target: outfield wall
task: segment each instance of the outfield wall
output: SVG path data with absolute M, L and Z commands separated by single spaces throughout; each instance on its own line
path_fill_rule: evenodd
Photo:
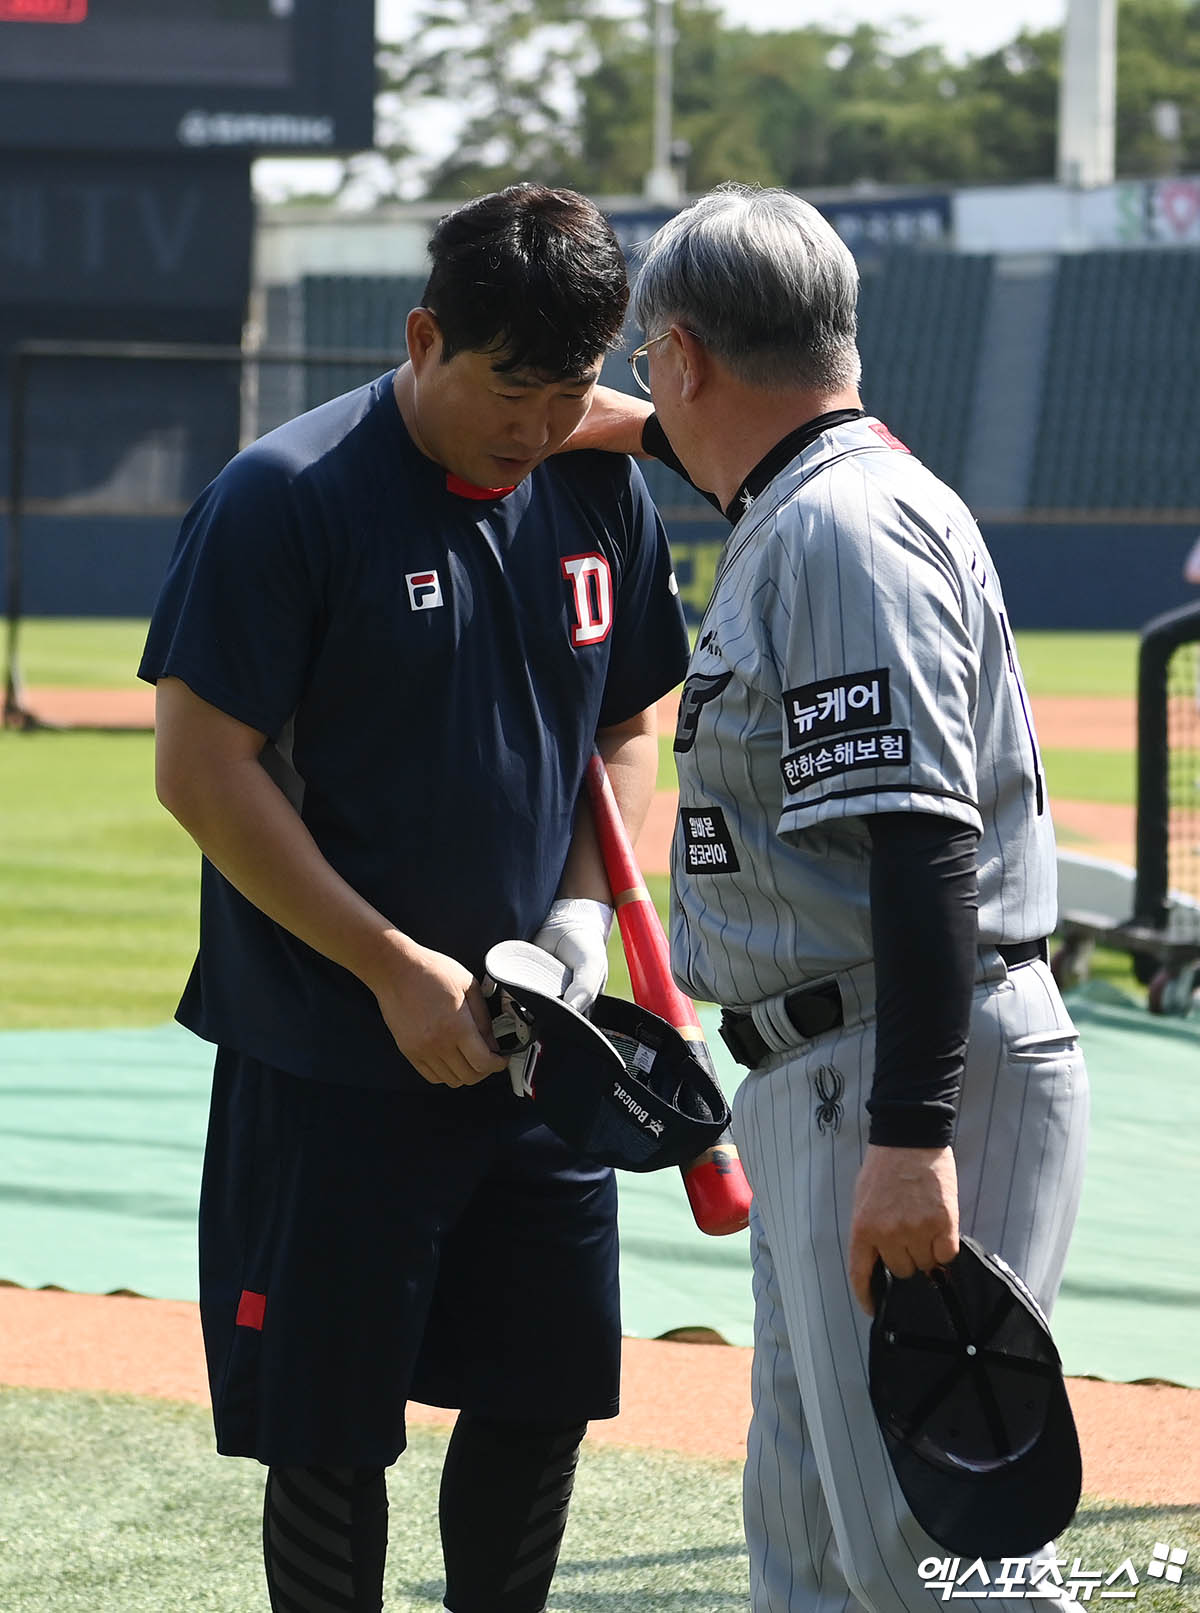
M 988 522 L 982 527 L 1001 576 L 1011 619 L 1018 630 L 1137 630 L 1154 615 L 1200 598 L 1200 591 L 1181 580 L 1184 558 L 1197 536 L 1195 525 Z M 25 519 L 24 613 L 49 616 L 146 616 L 151 609 L 175 539 L 175 519 L 94 517 L 89 520 L 32 516 Z M 666 512 L 682 597 L 690 620 L 697 622 L 708 598 L 719 553 L 728 529 L 720 517 Z M 0 571 L 0 611 L 6 608 L 4 577 Z M 6 540 L 6 525 L 0 517 L 0 544 Z

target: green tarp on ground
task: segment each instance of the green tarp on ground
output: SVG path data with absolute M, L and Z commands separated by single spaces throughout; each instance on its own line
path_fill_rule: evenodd
M 147 1031 L 0 1032 L 0 1277 L 32 1288 L 51 1284 L 87 1293 L 126 1289 L 158 1297 L 195 1298 L 195 1214 L 212 1050 L 172 1024 Z M 1159 1019 L 1098 986 L 1074 994 L 1070 1005 L 1082 1032 L 1093 1085 L 1093 1139 L 1082 1207 L 1054 1329 L 1068 1372 L 1125 1381 L 1152 1377 L 1200 1387 L 1200 1256 L 1197 1252 L 1197 1205 L 1200 1182 L 1200 1020 Z M 624 1330 L 646 1338 L 689 1327 L 712 1329 L 732 1344 L 750 1343 L 751 1305 L 746 1234 L 713 1240 L 696 1232 L 676 1172 L 620 1178 Z M 716 1039 L 714 1015 L 701 1011 L 728 1092 L 739 1076 Z

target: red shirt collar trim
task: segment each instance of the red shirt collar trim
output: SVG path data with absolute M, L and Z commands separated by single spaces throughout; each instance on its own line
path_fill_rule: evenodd
M 479 501 L 501 498 L 512 492 L 515 486 L 495 488 L 485 488 L 460 478 L 452 473 L 446 472 L 446 487 L 447 491 L 458 496 Z

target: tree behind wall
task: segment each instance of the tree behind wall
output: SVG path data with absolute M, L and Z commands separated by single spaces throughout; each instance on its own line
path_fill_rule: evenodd
M 763 34 L 726 24 L 722 11 L 705 0 L 677 0 L 673 128 L 688 148 L 685 188 L 700 191 L 726 178 L 805 189 L 863 183 L 943 185 L 1026 181 L 1053 177 L 1061 31 L 1021 32 L 1003 49 L 953 63 L 938 46 L 909 47 L 897 32 L 864 24 L 848 31 L 813 26 Z M 611 0 L 429 0 L 409 39 L 381 46 L 381 127 L 386 159 L 371 170 L 378 194 L 401 194 L 398 161 L 419 147 L 418 128 L 433 106 L 459 110 L 456 148 L 408 184 L 407 195 L 466 196 L 529 176 L 606 195 L 640 194 L 651 151 L 652 60 L 649 3 L 615 12 Z M 1122 0 L 1118 21 L 1118 170 L 1124 178 L 1200 169 L 1200 0 Z M 1162 100 L 1179 106 L 1182 126 L 1178 143 L 1155 133 L 1152 108 Z

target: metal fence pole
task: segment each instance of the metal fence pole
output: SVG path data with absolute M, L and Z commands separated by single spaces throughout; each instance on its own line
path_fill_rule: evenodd
M 23 574 L 22 523 L 24 491 L 25 398 L 29 356 L 20 346 L 12 352 L 10 367 L 10 450 L 8 534 L 6 564 L 6 641 L 3 707 L 0 722 L 6 728 L 24 728 L 31 725 L 31 718 L 21 705 L 21 682 L 19 666 L 19 630 L 21 614 Z

